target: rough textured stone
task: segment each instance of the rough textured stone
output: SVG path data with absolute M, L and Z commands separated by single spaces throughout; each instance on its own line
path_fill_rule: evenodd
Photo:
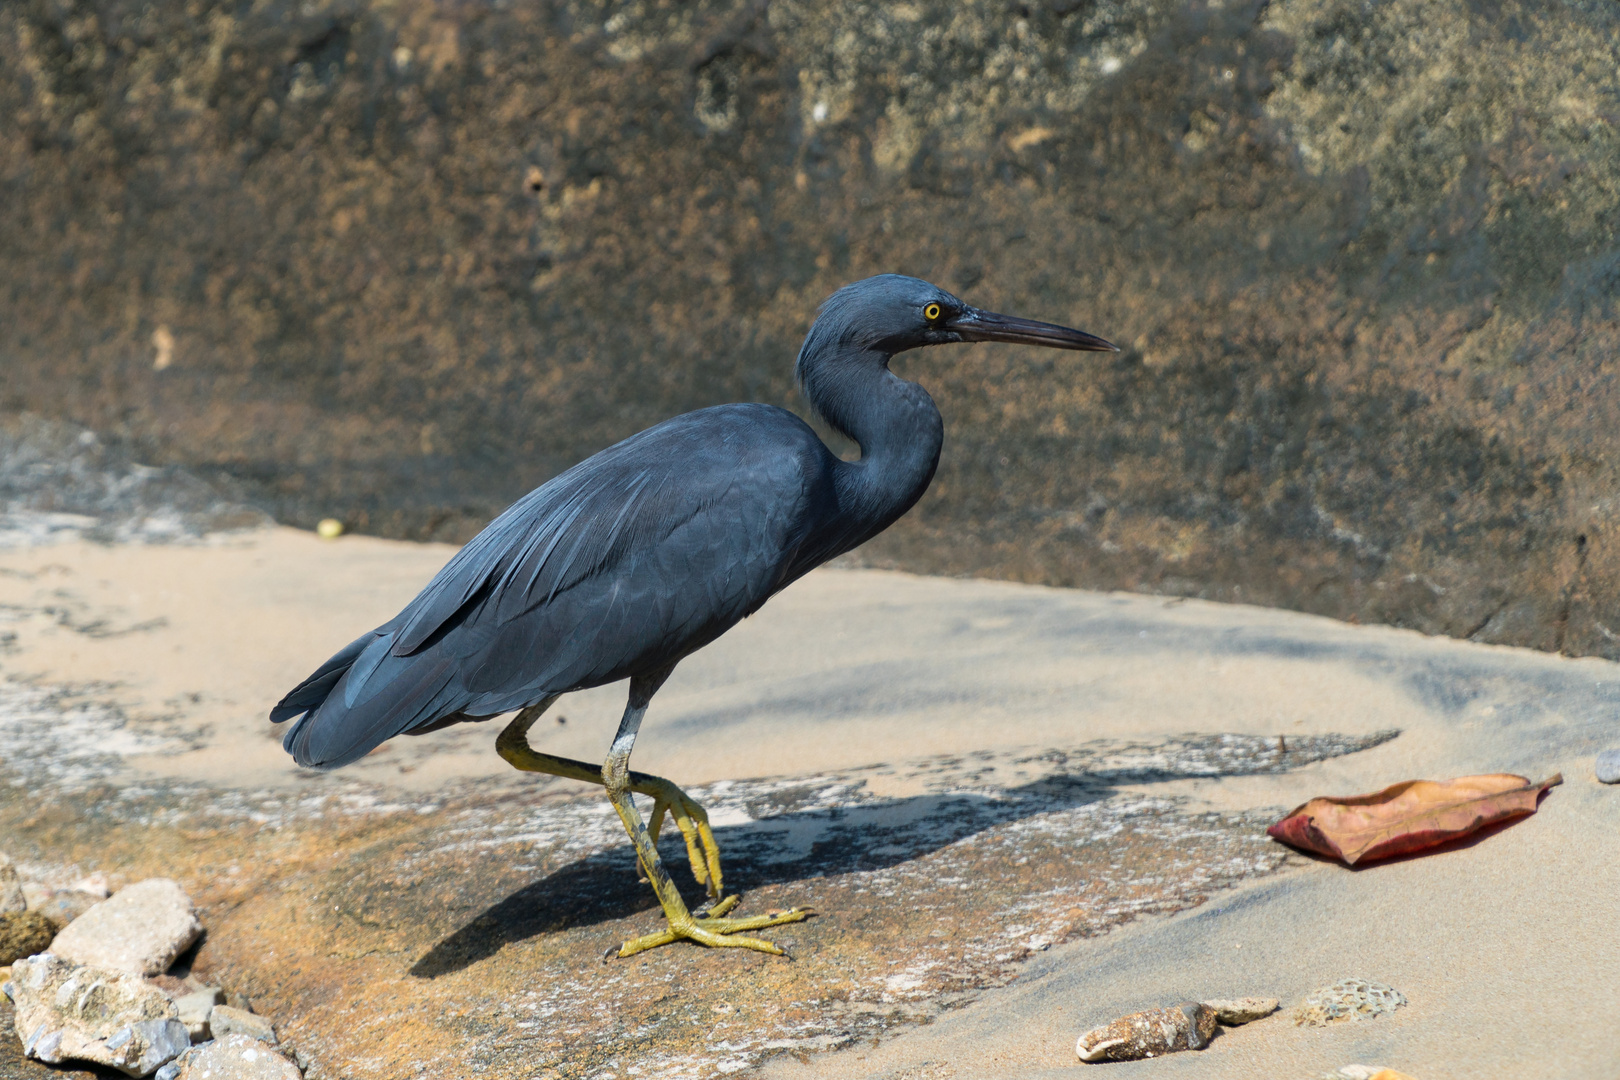
M 1130 1014 L 1087 1032 L 1077 1040 L 1076 1051 L 1081 1060 L 1089 1063 L 1139 1060 L 1185 1050 L 1200 1050 L 1207 1046 L 1216 1029 L 1217 1017 L 1215 1010 L 1201 1003 L 1186 1002 L 1175 1006 Z
M 555 3 L 109 0 L 93 9 L 29 0 L 0 9 L 0 344 L 8 374 L 0 405 L 83 422 L 154 463 L 234 476 L 286 520 L 409 536 L 464 537 L 512 498 L 583 455 L 681 409 L 739 398 L 796 404 L 790 362 L 815 305 L 838 284 L 883 269 L 921 273 L 979 303 L 1077 323 L 1125 345 L 1119 357 L 1075 357 L 1004 348 L 922 350 L 899 360 L 943 405 L 949 440 L 933 492 L 862 557 L 883 565 L 1259 602 L 1567 653 L 1620 656 L 1620 512 L 1610 495 L 1620 484 L 1619 148 L 1612 136 L 1620 13 L 1604 4 L 1131 0 L 1010 6 L 997 0 Z
M 38 908 L 47 900 L 54 890 L 48 885 L 33 880 L 22 880 L 21 889 L 24 899 L 26 908 Z
M 0 915 L 0 966 L 4 966 L 19 958 L 46 951 L 56 931 L 55 925 L 42 913 L 29 911 L 15 911 Z
M 300 1070 L 288 1059 L 262 1042 L 245 1035 L 234 1034 L 221 1037 L 190 1050 L 171 1066 L 165 1067 L 174 1070 L 168 1075 L 159 1074 L 160 1080 L 300 1080 Z
M 48 953 L 14 963 L 10 990 L 16 1009 L 15 1027 L 22 1040 L 25 1055 L 53 1065 L 66 1060 L 83 1060 L 116 1068 L 132 1076 L 147 1077 L 191 1045 L 169 998 L 137 976 L 108 968 L 80 965 Z
M 1302 1026 L 1322 1026 L 1335 1023 L 1360 1021 L 1392 1013 L 1408 1003 L 1403 993 L 1387 985 L 1362 979 L 1351 978 L 1312 992 L 1292 1011 L 1295 1024 Z
M 12 862 L 4 853 L 0 851 L 0 915 L 27 910 L 28 906 L 20 878 Z
M 1613 749 L 1602 752 L 1597 756 L 1594 766 L 1596 778 L 1601 782 L 1608 784 L 1620 783 L 1620 749 Z
M 201 1041 L 213 1037 L 210 1023 L 211 1015 L 215 1007 L 223 1005 L 225 1000 L 223 992 L 217 988 L 207 988 L 174 998 L 180 1021 L 186 1025 L 189 1034 L 193 1041 Z
M 30 907 L 46 917 L 60 930 L 68 925 L 102 901 L 105 897 L 77 890 L 51 890 L 38 897 Z
M 278 1041 L 271 1022 L 267 1019 L 243 1009 L 221 1004 L 214 1007 L 210 1017 L 210 1027 L 215 1038 L 222 1038 L 229 1035 L 241 1035 L 275 1046 Z
M 99 899 L 107 899 L 112 894 L 105 874 L 96 873 L 80 879 L 68 885 L 64 891 L 81 893 Z
M 0 770 L 0 832 L 31 819 L 23 834 L 69 860 L 114 850 L 142 860 L 127 873 L 185 864 L 211 914 L 208 941 L 198 950 L 190 976 L 251 996 L 316 1075 L 382 1080 L 418 1075 L 460 1077 L 472 1069 L 491 1078 L 597 1075 L 607 1060 L 633 1061 L 651 1076 L 716 1080 L 785 1052 L 812 1052 L 864 1042 L 931 1018 L 964 996 L 1013 981 L 1024 961 L 1063 941 L 1104 933 L 1141 915 L 1177 911 L 1303 860 L 1263 835 L 1271 814 L 1191 812 L 1177 800 L 1136 791 L 1176 779 L 1280 772 L 1387 741 L 1388 735 L 1292 737 L 1284 757 L 1272 738 L 1226 735 L 1099 743 L 900 762 L 847 771 L 688 788 L 718 824 L 729 888 L 743 892 L 746 913 L 801 903 L 831 914 L 771 934 L 795 960 L 685 947 L 603 966 L 605 947 L 655 927 L 660 915 L 599 792 L 578 795 L 557 784 L 479 782 L 416 795 L 379 792 L 329 774 L 299 793 L 246 791 L 225 801 L 208 789 L 129 787 L 90 816 L 77 798 L 21 797 Z M 689 901 L 698 901 L 674 831 L 661 844 Z
M 0 413 L 0 547 L 25 546 L 80 537 L 106 542 L 186 540 L 211 532 L 239 530 L 269 523 L 267 514 L 224 497 L 216 483 L 209 483 L 180 467 L 151 468 L 132 461 L 126 447 L 104 442 L 82 427 L 32 416 Z M 108 896 L 106 878 L 98 875 L 68 885 L 68 889 Z
M 1277 1011 L 1280 1006 L 1279 1000 L 1275 998 L 1246 997 L 1235 999 L 1219 999 L 1206 1001 L 1201 1003 L 1215 1012 L 1218 1022 L 1228 1026 L 1237 1026 L 1261 1019 Z
M 202 928 L 195 915 L 190 898 L 179 884 L 169 879 L 152 878 L 127 887 L 93 907 L 61 931 L 51 945 L 53 952 L 66 959 L 120 969 L 142 975 L 161 974 L 199 937 Z

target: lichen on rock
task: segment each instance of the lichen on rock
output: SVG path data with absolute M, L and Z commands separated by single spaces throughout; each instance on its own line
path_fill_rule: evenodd
M 55 926 L 44 913 L 30 911 L 15 911 L 0 914 L 0 966 L 5 966 L 18 959 L 43 952 L 48 948 L 56 931 Z

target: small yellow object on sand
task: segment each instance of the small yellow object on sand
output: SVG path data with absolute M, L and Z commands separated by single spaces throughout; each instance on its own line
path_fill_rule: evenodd
M 327 518 L 320 521 L 315 529 L 317 534 L 321 539 L 332 540 L 342 535 L 345 530 L 343 523 L 339 520 L 334 518 Z

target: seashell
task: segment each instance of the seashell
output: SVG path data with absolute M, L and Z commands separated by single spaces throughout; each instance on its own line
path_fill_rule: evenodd
M 1203 1004 L 1188 1001 L 1170 1007 L 1130 1014 L 1087 1032 L 1077 1040 L 1076 1051 L 1082 1061 L 1090 1062 L 1140 1060 L 1178 1051 L 1203 1049 L 1216 1031 L 1216 1011 Z

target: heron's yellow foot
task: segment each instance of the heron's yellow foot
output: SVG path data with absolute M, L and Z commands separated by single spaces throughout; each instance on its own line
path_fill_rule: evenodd
M 664 930 L 628 940 L 623 943 L 615 955 L 622 958 L 685 939 L 710 947 L 741 947 L 776 955 L 786 955 L 780 947 L 765 939 L 746 936 L 746 932 L 803 920 L 814 914 L 813 908 L 801 907 L 744 918 L 729 918 L 726 914 L 736 907 L 739 897 L 734 895 L 723 900 L 708 912 L 693 916 L 683 910 L 671 912 L 666 908 L 667 926 Z

